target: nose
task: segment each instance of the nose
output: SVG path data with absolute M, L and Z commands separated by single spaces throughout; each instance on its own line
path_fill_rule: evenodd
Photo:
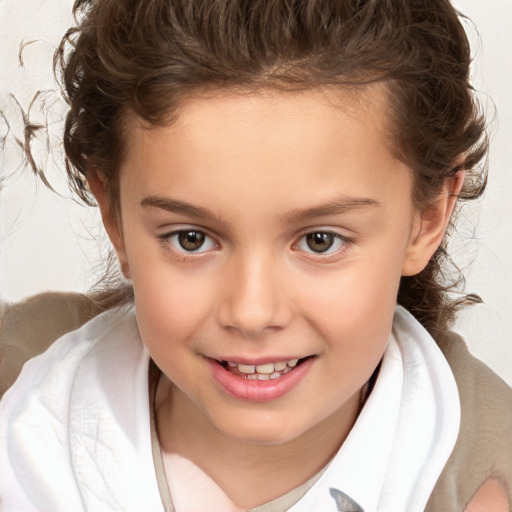
M 279 270 L 269 257 L 248 257 L 232 263 L 226 271 L 222 278 L 223 298 L 218 310 L 220 323 L 225 328 L 237 331 L 247 337 L 257 337 L 265 332 L 282 329 L 288 325 L 293 315 L 292 305 L 288 299 L 282 285 L 283 280 L 279 275 Z

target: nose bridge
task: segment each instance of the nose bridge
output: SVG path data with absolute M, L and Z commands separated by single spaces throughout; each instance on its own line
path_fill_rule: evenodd
M 248 336 L 255 336 L 270 328 L 283 328 L 289 321 L 291 311 L 279 278 L 279 264 L 272 254 L 262 252 L 242 253 L 233 258 L 225 277 L 225 298 L 221 307 L 221 321 L 223 325 L 237 330 Z

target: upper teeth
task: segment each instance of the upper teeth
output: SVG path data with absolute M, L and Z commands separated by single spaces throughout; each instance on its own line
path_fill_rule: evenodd
M 268 375 L 285 370 L 287 368 L 291 369 L 297 365 L 299 359 L 293 359 L 286 361 L 281 361 L 273 363 L 272 362 L 258 365 L 241 364 L 234 362 L 229 361 L 228 366 L 232 368 L 238 368 L 239 372 L 245 374 L 252 374 L 256 373 L 261 374 Z

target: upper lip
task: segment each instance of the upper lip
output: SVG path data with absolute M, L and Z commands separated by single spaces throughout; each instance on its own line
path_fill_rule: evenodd
M 254 357 L 254 358 L 239 356 L 212 357 L 211 359 L 213 359 L 219 362 L 233 362 L 238 364 L 253 365 L 261 365 L 271 363 L 282 362 L 286 362 L 292 360 L 298 359 L 299 360 L 310 356 L 304 356 L 294 355 L 292 356 L 274 356 Z

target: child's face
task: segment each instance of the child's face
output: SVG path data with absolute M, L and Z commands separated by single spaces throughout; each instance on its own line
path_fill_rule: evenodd
M 356 418 L 362 385 L 370 378 L 383 354 L 391 327 L 400 276 L 420 270 L 436 247 L 421 243 L 424 230 L 411 202 L 412 178 L 408 168 L 391 154 L 382 89 L 369 89 L 357 102 L 341 94 L 335 100 L 320 91 L 296 94 L 266 93 L 261 95 L 196 98 L 184 103 L 178 121 L 169 127 L 134 130 L 120 176 L 120 200 L 124 246 L 116 233 L 115 220 L 107 218 L 107 227 L 134 284 L 138 325 L 143 340 L 156 363 L 177 387 L 183 399 L 201 411 L 208 423 L 230 438 L 259 443 L 285 443 L 317 429 L 335 428 Z M 275 378 L 260 381 L 240 375 L 260 364 Z M 269 365 L 297 359 L 300 363 L 287 374 Z M 227 362 L 248 366 L 230 368 Z

